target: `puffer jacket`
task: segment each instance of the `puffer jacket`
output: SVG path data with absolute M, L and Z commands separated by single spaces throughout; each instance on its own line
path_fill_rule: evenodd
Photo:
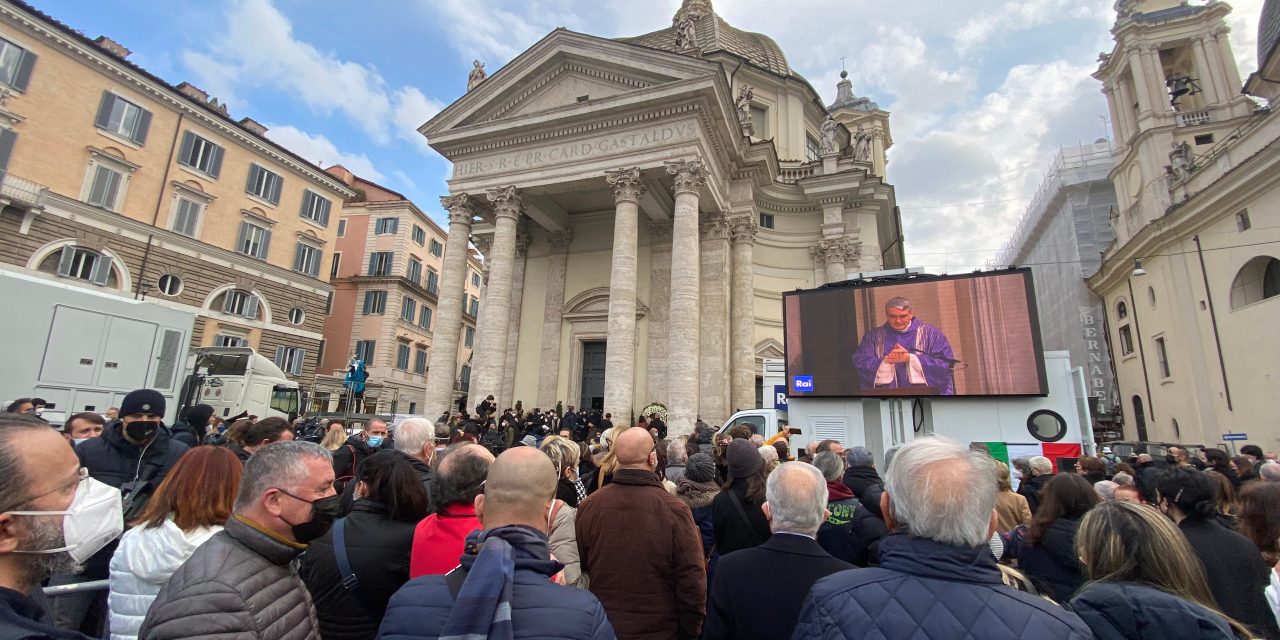
M 88 440 L 75 447 L 75 452 L 93 479 L 118 488 L 140 476 L 149 476 L 151 489 L 157 487 L 171 468 L 188 449 L 185 444 L 172 440 L 172 434 L 169 428 L 161 426 L 152 442 L 142 448 L 131 443 L 123 437 L 123 423 L 118 420 L 107 425 L 101 437 Z
M 320 640 L 315 608 L 306 587 L 292 568 L 292 563 L 306 546 L 283 540 L 239 516 L 234 516 L 225 524 L 225 529 L 208 540 L 177 570 L 160 592 L 148 613 L 138 636 L 144 640 L 192 639 L 243 640 Z
M 849 467 L 846 471 L 843 477 L 843 482 L 853 493 L 855 497 L 859 498 L 863 497 L 868 487 L 884 483 L 873 466 L 863 466 Z
M 1039 598 L 1015 590 L 1004 585 L 994 557 L 986 545 L 964 548 L 894 533 L 880 542 L 880 567 L 841 572 L 819 580 L 810 591 L 793 636 L 793 640 L 876 638 L 909 638 L 944 640 L 1010 640 L 1033 637 L 1039 640 L 1092 640 L 1091 631 L 1078 616 Z
M 561 586 L 548 579 L 560 570 L 563 565 L 550 559 L 545 534 L 523 527 L 509 526 L 470 534 L 469 542 L 481 542 L 484 536 L 499 536 L 511 543 L 514 560 L 514 570 L 510 609 L 513 637 L 519 639 L 612 640 L 615 636 L 601 603 L 589 591 Z M 378 636 L 379 640 L 426 640 L 439 638 L 452 611 L 455 600 L 443 575 L 428 575 L 411 580 L 391 598 Z M 464 554 L 460 559 L 461 566 L 470 570 L 477 556 Z
M 174 572 L 191 556 L 194 551 L 216 533 L 222 530 L 222 526 L 200 527 L 190 532 L 183 532 L 170 518 L 159 526 L 150 528 L 136 527 L 125 533 L 110 563 L 110 588 L 108 601 L 110 614 L 110 639 L 115 640 L 131 640 L 136 638 L 147 612 L 158 593 Z
M 576 509 L 560 501 L 550 528 L 549 541 L 550 551 L 556 560 L 564 565 L 563 577 L 567 586 L 583 588 L 588 588 L 588 578 L 582 571 L 576 536 Z
M 1034 544 L 1024 543 L 1018 554 L 1019 568 L 1042 593 L 1061 603 L 1066 602 L 1084 583 L 1083 571 L 1074 547 L 1079 521 L 1059 517 L 1048 526 L 1043 536 Z
M 343 522 L 347 556 L 358 582 L 353 592 L 342 586 L 342 576 L 337 567 L 332 530 L 313 542 L 302 556 L 299 574 L 309 590 L 316 605 L 321 634 L 327 640 L 374 638 L 383 617 L 389 599 L 409 578 L 409 558 L 416 523 L 396 521 L 389 516 L 384 504 L 366 499 L 356 501 Z
M 1097 640 L 1166 640 L 1174 638 L 1181 640 L 1234 640 L 1235 636 L 1231 628 L 1222 616 L 1199 605 L 1150 587 L 1133 583 L 1095 583 L 1086 587 L 1070 602 L 1070 606 L 1090 628 Z

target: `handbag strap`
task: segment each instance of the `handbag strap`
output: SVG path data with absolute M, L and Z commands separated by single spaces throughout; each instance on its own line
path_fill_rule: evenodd
M 354 591 L 358 586 L 358 580 L 351 567 L 345 543 L 345 518 L 338 518 L 333 525 L 333 543 L 337 567 L 342 578 L 341 584 L 349 591 Z
M 746 527 L 752 534 L 753 539 L 760 538 L 754 526 L 747 514 L 736 491 L 731 487 L 728 491 L 731 501 L 739 515 L 746 525 Z

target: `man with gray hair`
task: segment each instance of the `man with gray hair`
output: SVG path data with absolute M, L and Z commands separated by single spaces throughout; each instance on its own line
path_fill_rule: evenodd
M 670 441 L 667 445 L 667 465 L 664 470 L 666 480 L 676 484 L 683 477 L 688 460 L 687 440 L 687 436 L 681 436 Z
M 1115 491 L 1120 485 L 1114 481 L 1104 480 L 1095 482 L 1093 486 L 1095 491 L 1103 501 L 1111 502 L 1115 500 Z
M 315 609 L 307 590 L 292 565 L 310 542 L 326 533 L 339 509 L 340 496 L 335 495 L 331 453 L 317 444 L 303 441 L 283 441 L 264 446 L 246 463 L 233 513 L 223 529 L 195 551 L 165 585 L 153 603 L 140 630 L 139 637 L 155 640 L 226 637 L 267 640 L 314 640 L 320 638 Z
M 893 297 L 884 306 L 886 321 L 882 326 L 870 328 L 864 335 L 853 356 L 853 363 L 865 395 L 875 395 L 877 391 L 915 388 L 925 395 L 955 395 L 956 391 L 952 367 L 956 362 L 951 345 L 940 329 L 915 318 L 911 301 L 902 297 Z
M 1265 462 L 1259 470 L 1259 477 L 1266 482 L 1280 482 L 1280 463 L 1272 462 Z
M 704 640 L 727 638 L 751 640 L 791 637 L 808 590 L 820 578 L 855 567 L 830 555 L 814 540 L 818 530 L 827 517 L 827 482 L 816 467 L 802 462 L 785 462 L 772 472 L 766 481 L 766 502 L 761 506 L 773 534 L 761 545 L 722 556 L 718 562 L 709 596 L 706 621 L 702 636 Z M 836 456 L 826 451 L 819 456 Z
M 828 493 L 827 500 L 828 517 L 818 530 L 816 540 L 833 557 L 863 568 L 878 559 L 878 543 L 888 532 L 883 522 L 878 515 L 865 506 L 841 480 L 845 467 L 845 461 L 833 452 L 828 451 L 816 455 L 812 463 L 824 477 Z
M 1079 617 L 1046 601 L 1005 586 L 994 557 L 987 544 L 997 525 L 995 471 L 992 459 L 949 438 L 930 436 L 918 438 L 901 448 L 887 473 L 882 505 L 889 527 L 897 532 L 880 542 L 880 566 L 828 576 L 813 585 L 792 638 L 832 639 L 874 637 L 960 640 L 965 639 L 1012 640 L 1021 638 L 1087 640 L 1094 636 Z
M 1034 515 L 1041 501 L 1041 497 L 1044 487 L 1053 478 L 1053 468 L 1052 463 L 1046 456 L 1035 456 L 1029 459 L 1028 466 L 1031 474 L 1030 478 L 1024 477 L 1016 492 L 1026 498 L 1030 512 Z
M 423 418 L 411 418 L 404 421 L 397 427 L 394 442 L 395 450 L 407 456 L 419 480 L 428 491 L 428 502 L 430 501 L 429 482 L 432 474 L 431 466 L 436 456 L 435 427 L 431 422 Z
M 853 492 L 854 496 L 860 499 L 866 495 L 867 489 L 873 485 L 879 485 L 883 482 L 875 468 L 873 456 L 870 450 L 864 446 L 854 446 L 846 451 L 845 456 L 847 467 L 843 477 L 844 484 Z

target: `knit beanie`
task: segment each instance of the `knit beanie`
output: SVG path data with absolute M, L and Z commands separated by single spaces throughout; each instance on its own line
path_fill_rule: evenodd
M 758 447 L 748 440 L 735 438 L 729 444 L 726 450 L 726 459 L 729 473 L 732 478 L 743 478 L 753 475 L 763 466 L 764 460 L 758 452 Z
M 166 405 L 164 396 L 156 390 L 148 389 L 139 389 L 131 392 L 125 397 L 120 407 L 118 415 L 122 417 L 142 413 L 148 413 L 161 416 L 165 414 Z
M 684 477 L 691 481 L 701 483 L 714 481 L 716 472 L 714 458 L 708 454 L 702 453 L 697 453 L 689 458 L 685 468 Z

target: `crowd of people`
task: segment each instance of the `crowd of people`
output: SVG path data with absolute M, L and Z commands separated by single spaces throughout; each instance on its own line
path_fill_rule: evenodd
M 1280 638 L 1280 463 L 1254 446 L 1234 458 L 1219 450 L 1171 449 L 1166 459 L 1120 459 L 1105 447 L 1098 457 L 997 460 L 985 448 L 931 435 L 879 454 L 829 439 L 793 449 L 788 431 L 766 437 L 740 425 L 721 433 L 700 421 L 693 435 L 670 435 L 658 411 L 627 425 L 595 412 L 498 410 L 489 397 L 471 414 L 407 419 L 394 427 L 374 419 L 355 432 L 341 421 L 302 424 L 245 415 L 221 422 L 205 404 L 189 408 L 178 425 L 164 425 L 165 397 L 146 388 L 128 394 L 114 416 L 76 414 L 58 431 L 40 419 L 31 399 L 0 416 L 0 638 L 285 639 L 568 638 L 573 639 L 938 638 Z M 108 586 L 44 598 L 44 587 L 93 584 L 98 579 Z

